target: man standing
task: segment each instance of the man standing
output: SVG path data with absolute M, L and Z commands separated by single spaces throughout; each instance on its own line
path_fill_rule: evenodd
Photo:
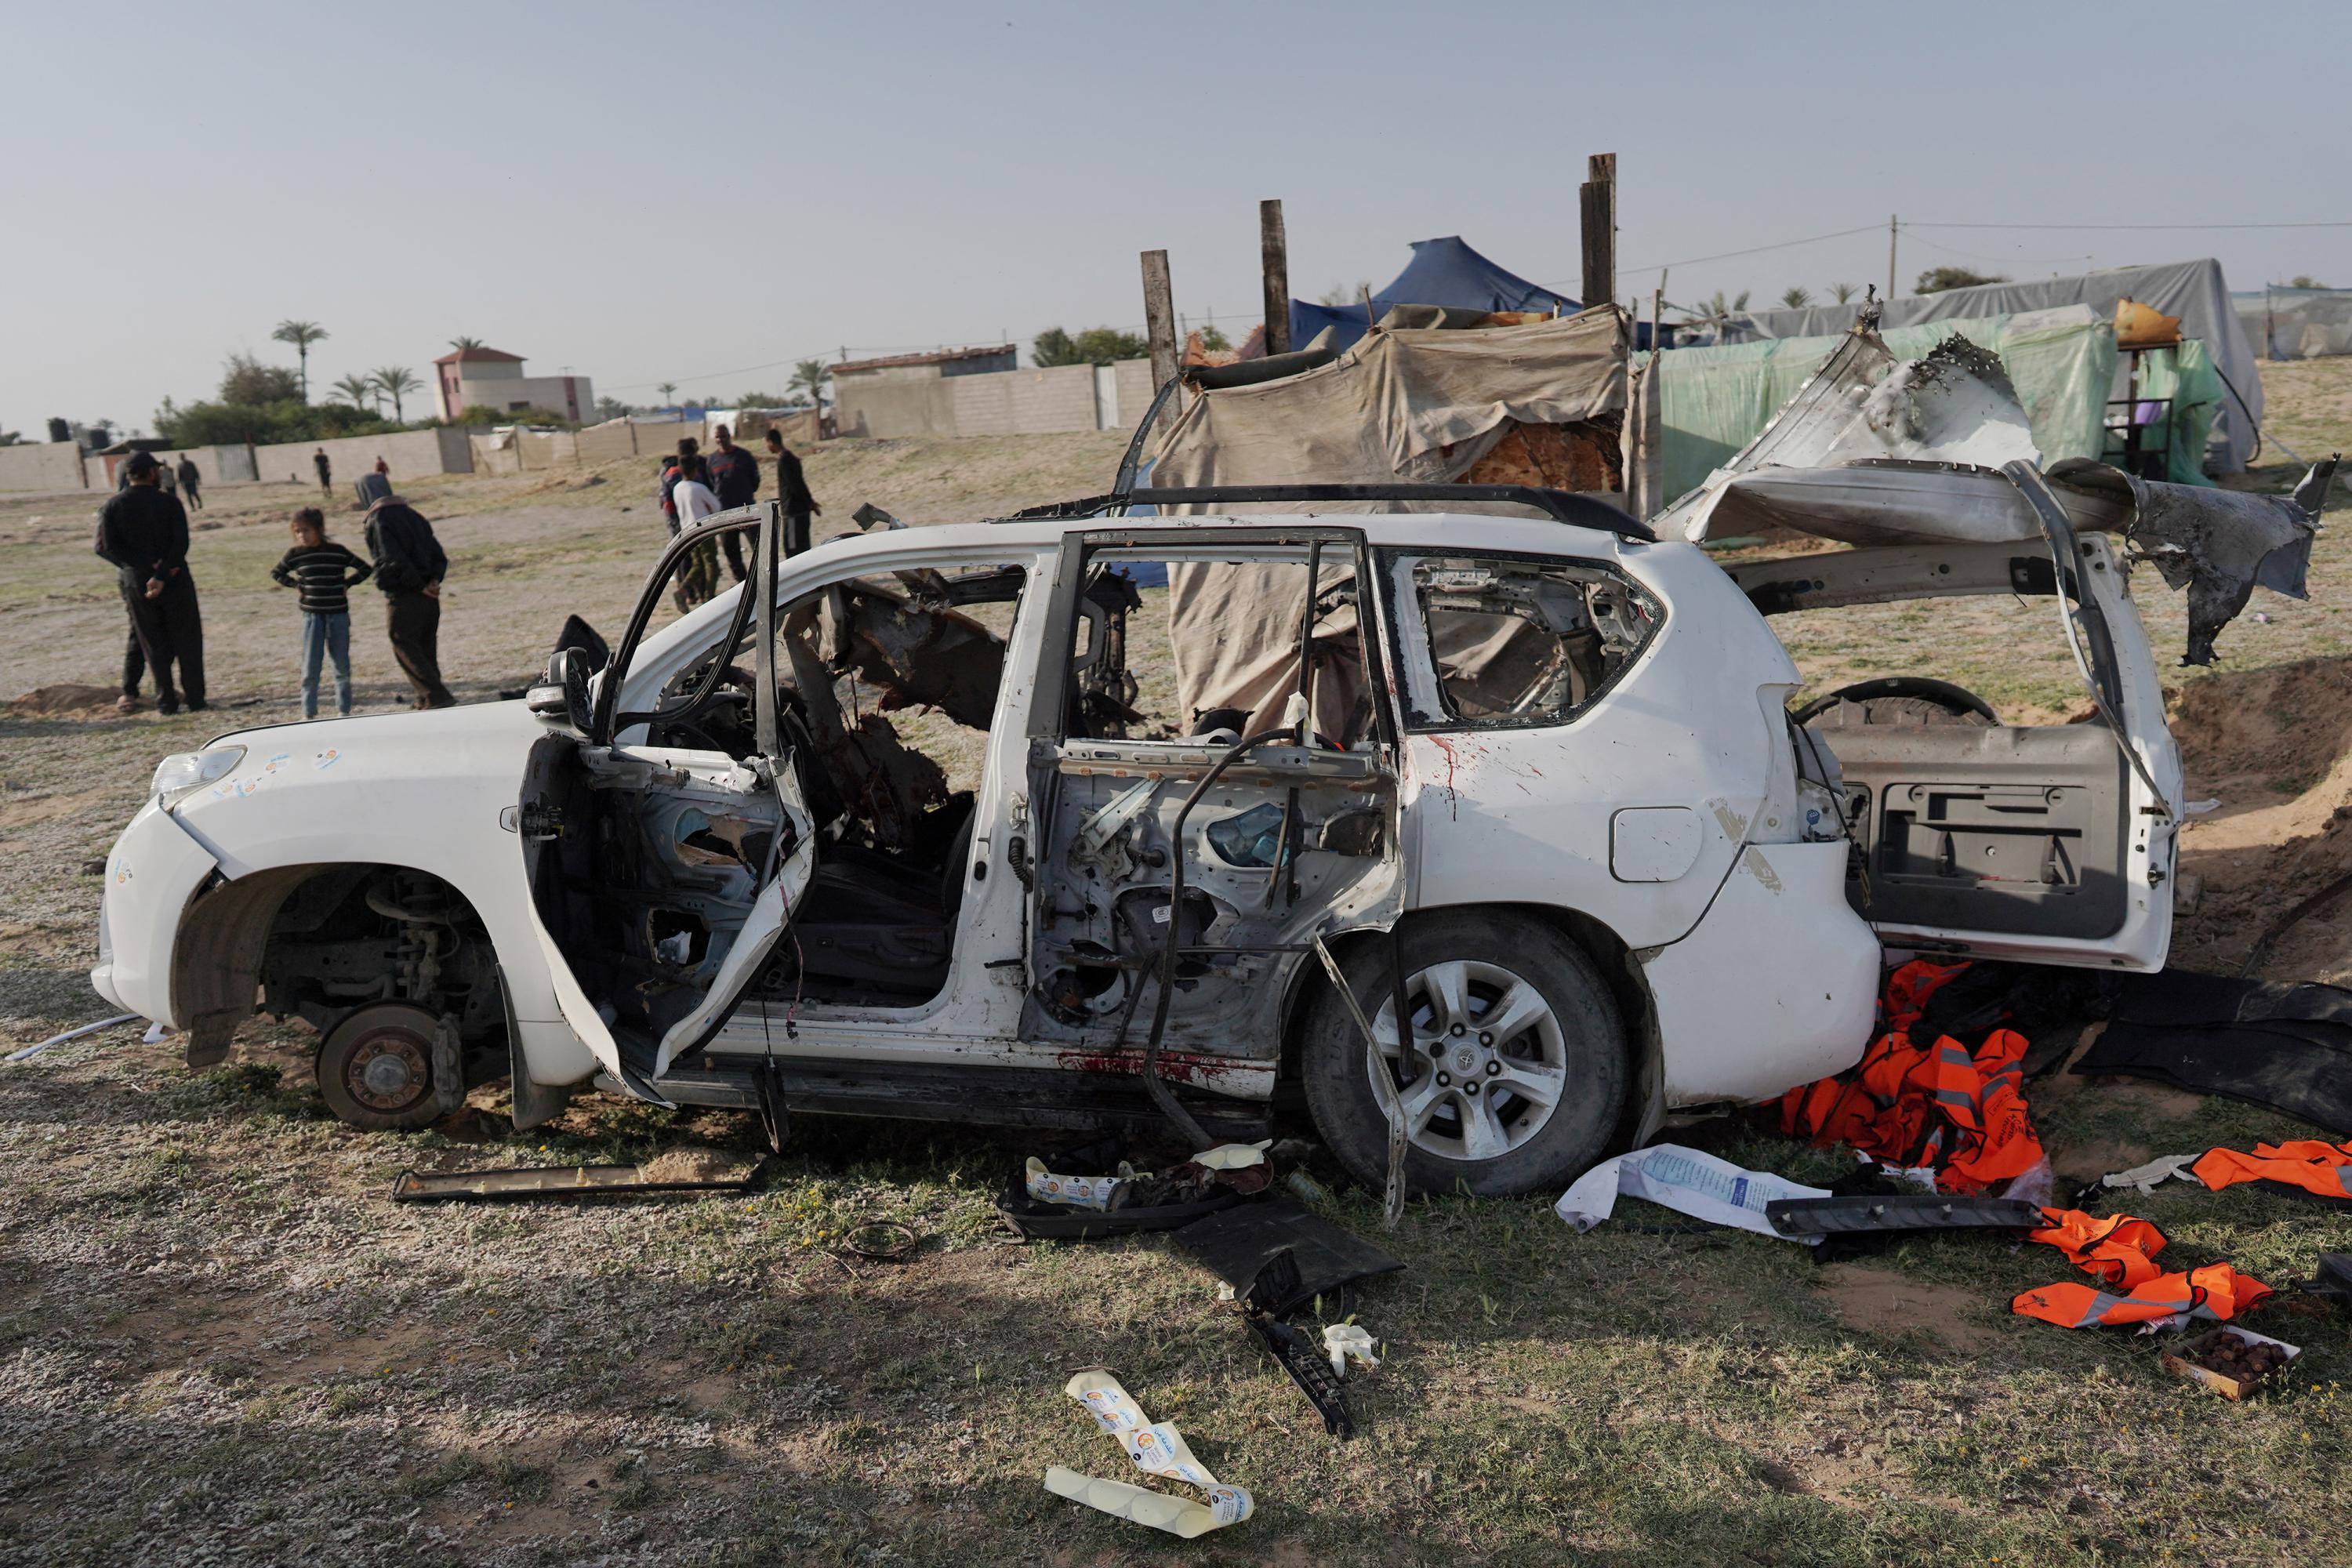
M 321 447 L 314 451 L 313 463 L 323 491 L 331 491 L 331 465 L 329 458 Z
M 682 613 L 715 596 L 717 590 L 717 552 L 709 542 L 690 547 L 678 565 L 675 600 Z M 690 531 L 705 519 L 723 510 L 717 494 L 682 465 L 669 483 L 679 532 Z
M 766 443 L 778 469 L 778 494 L 786 514 L 787 525 L 782 546 L 782 553 L 787 556 L 805 552 L 811 547 L 812 516 L 823 512 L 806 485 L 801 461 L 785 445 L 779 429 L 772 425 L 767 433 Z
M 179 712 L 184 696 L 190 712 L 206 709 L 200 611 L 186 558 L 189 537 L 187 515 L 177 500 L 160 489 L 160 464 L 150 453 L 135 452 L 125 463 L 127 485 L 101 509 L 95 551 L 115 567 L 138 641 L 157 684 L 159 710 L 167 715 Z M 126 667 L 126 690 L 117 708 L 126 711 L 135 705 L 135 688 Z
M 184 506 L 189 510 L 204 510 L 200 491 L 201 473 L 191 457 L 184 456 L 177 465 L 176 471 L 184 499 Z
M 395 658 L 415 693 L 414 706 L 419 710 L 453 706 L 457 700 L 443 682 L 436 655 L 441 585 L 448 563 L 428 521 L 394 494 L 374 500 L 366 515 L 364 531 L 379 589 L 384 594 L 387 606 L 387 632 Z
M 715 430 L 716 451 L 707 458 L 708 484 L 715 494 L 720 510 L 730 510 L 753 503 L 761 482 L 759 463 L 754 454 L 733 445 L 729 426 L 721 426 Z M 738 583 L 744 581 L 747 574 L 740 552 L 740 536 L 730 532 L 722 542 L 731 573 Z

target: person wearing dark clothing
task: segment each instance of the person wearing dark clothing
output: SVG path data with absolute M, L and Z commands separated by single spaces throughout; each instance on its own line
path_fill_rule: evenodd
M 331 464 L 328 456 L 320 447 L 314 451 L 313 462 L 322 490 L 331 490 Z
M 442 682 L 437 656 L 441 583 L 448 563 L 428 521 L 395 495 L 373 503 L 365 521 L 365 538 L 373 561 L 376 584 L 386 597 L 388 635 L 396 658 L 415 690 L 416 709 L 451 707 L 457 700 Z
M 115 566 L 143 657 L 156 681 L 159 710 L 168 714 L 179 711 L 184 695 L 190 712 L 206 709 L 200 611 L 186 558 L 189 540 L 187 515 L 179 501 L 159 489 L 160 463 L 142 451 L 126 461 L 128 485 L 100 510 L 95 552 Z
M 270 572 L 275 582 L 297 589 L 303 619 L 301 651 L 303 718 L 316 718 L 323 655 L 332 660 L 337 713 L 348 717 L 352 711 L 349 653 L 349 609 L 347 590 L 368 579 L 374 568 L 342 545 L 326 538 L 324 516 L 319 509 L 306 508 L 296 512 L 292 521 L 294 545 Z
M 715 432 L 716 450 L 706 458 L 706 482 L 717 496 L 722 510 L 752 504 L 761 482 L 759 463 L 753 453 L 733 445 L 729 426 L 719 426 Z M 731 574 L 739 584 L 746 579 L 747 572 L 740 552 L 740 535 L 730 533 L 721 541 Z
M 800 459 L 785 445 L 779 429 L 772 426 L 765 437 L 769 451 L 777 467 L 779 498 L 786 514 L 786 532 L 781 543 L 782 553 L 788 556 L 806 552 L 812 545 L 812 517 L 823 512 L 807 486 Z
M 204 510 L 200 491 L 201 474 L 192 458 L 184 457 L 178 464 L 176 469 L 184 505 L 188 510 Z

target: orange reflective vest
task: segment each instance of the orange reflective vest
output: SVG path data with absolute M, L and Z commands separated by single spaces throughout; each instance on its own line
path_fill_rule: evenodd
M 2032 1169 L 2043 1157 L 2022 1093 L 2021 1059 L 2029 1042 L 2014 1030 L 1994 1029 L 1974 1052 L 1948 1036 L 1916 1046 L 1909 1032 L 1936 990 L 1968 967 L 1916 960 L 1901 966 L 1890 976 L 1882 1003 L 1885 1028 L 1853 1068 L 1787 1092 L 1780 1100 L 1782 1131 L 1822 1145 L 1842 1142 L 1894 1164 L 1936 1168 L 1938 1186 L 1948 1192 L 1976 1193 Z
M 2061 1283 L 2025 1291 L 2013 1299 L 2012 1312 L 2070 1328 L 2135 1323 L 2186 1313 L 2227 1321 L 2273 1293 L 2270 1288 L 2222 1263 L 2182 1272 L 2156 1275 L 2122 1296 L 2084 1284 Z
M 2042 1209 L 2050 1226 L 2028 1232 L 2026 1239 L 2056 1247 L 2074 1263 L 2097 1277 L 2107 1286 L 2132 1289 L 2158 1278 L 2161 1272 L 2152 1259 L 2166 1245 L 2166 1238 L 2152 1223 L 2128 1215 L 2097 1217 L 2077 1210 Z
M 2300 1140 L 2275 1145 L 2258 1143 L 2251 1154 L 2220 1147 L 2210 1150 L 2191 1166 L 2191 1173 L 2214 1191 L 2243 1182 L 2265 1180 L 2292 1185 L 2322 1196 L 2338 1199 L 2352 1198 L 2352 1141 L 2339 1146 L 2315 1140 Z

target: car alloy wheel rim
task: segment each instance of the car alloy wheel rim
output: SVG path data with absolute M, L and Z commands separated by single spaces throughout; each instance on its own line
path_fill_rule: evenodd
M 1402 1100 L 1409 1142 L 1428 1153 L 1454 1161 L 1484 1162 L 1512 1152 L 1538 1135 L 1558 1111 L 1566 1084 L 1566 1037 L 1554 1009 L 1529 981 L 1497 964 L 1463 959 L 1430 966 L 1412 975 L 1406 987 L 1412 1047 L 1400 1055 L 1392 995 L 1373 1020 L 1375 1038 Z
M 425 1046 L 404 1031 L 385 1029 L 364 1036 L 351 1052 L 343 1075 L 345 1087 L 355 1101 L 372 1110 L 392 1113 L 406 1110 L 423 1098 L 429 1087 L 429 1068 Z

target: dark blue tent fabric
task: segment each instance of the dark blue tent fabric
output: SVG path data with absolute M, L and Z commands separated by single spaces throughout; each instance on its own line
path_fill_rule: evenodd
M 1554 310 L 1570 313 L 1580 308 L 1574 300 L 1511 274 L 1481 255 L 1455 236 L 1413 242 L 1412 259 L 1391 282 L 1371 297 L 1371 316 L 1375 320 L 1394 305 L 1444 306 L 1487 311 Z M 1343 350 L 1363 336 L 1368 327 L 1366 310 L 1360 301 L 1336 308 L 1293 300 L 1290 303 L 1292 345 L 1302 347 L 1327 326 L 1334 330 L 1333 348 Z

